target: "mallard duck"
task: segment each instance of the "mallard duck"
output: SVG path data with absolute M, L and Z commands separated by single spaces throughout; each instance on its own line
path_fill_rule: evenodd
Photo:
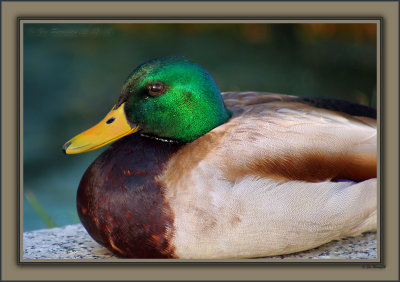
M 291 253 L 313 248 L 333 240 L 377 229 L 377 145 L 376 110 L 367 107 L 342 101 L 300 98 L 295 96 L 253 92 L 221 93 L 210 74 L 193 62 L 181 57 L 163 57 L 139 65 L 126 80 L 116 104 L 100 123 L 65 143 L 63 149 L 65 154 L 76 154 L 96 149 L 118 139 L 93 162 L 83 175 L 77 193 L 77 210 L 82 223 L 93 239 L 120 257 L 131 258 L 172 258 L 195 259 L 249 258 Z

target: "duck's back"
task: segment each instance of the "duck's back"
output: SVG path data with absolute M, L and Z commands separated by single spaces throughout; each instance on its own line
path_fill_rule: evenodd
M 317 108 L 299 101 L 297 97 L 292 96 L 262 93 L 223 93 L 224 101 L 234 114 L 231 120 L 189 144 L 176 155 L 177 161 L 173 164 L 179 164 L 183 167 L 191 167 L 203 160 L 223 170 L 223 177 L 233 183 L 244 176 L 267 177 L 278 180 L 301 180 L 314 182 L 345 179 L 355 181 L 360 181 L 376 177 L 377 138 L 376 119 L 362 116 L 354 116 L 321 108 Z
M 177 152 L 168 164 L 166 171 L 160 179 L 166 188 L 166 198 L 175 215 L 173 243 L 177 257 L 206 258 L 252 257 L 295 252 L 311 248 L 334 239 L 376 229 L 377 181 L 376 159 L 377 149 L 376 122 L 373 118 L 354 116 L 312 106 L 291 96 L 256 93 L 224 93 L 224 101 L 234 114 L 230 121 L 187 145 Z

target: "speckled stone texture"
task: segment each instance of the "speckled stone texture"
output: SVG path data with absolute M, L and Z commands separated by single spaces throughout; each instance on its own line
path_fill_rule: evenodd
M 98 244 L 89 236 L 81 224 L 76 224 L 58 228 L 38 230 L 23 233 L 23 259 L 118 259 L 109 251 Z M 377 246 L 376 233 L 364 233 L 362 235 L 334 241 L 314 249 L 293 254 L 270 257 L 278 260 L 287 259 L 377 259 Z

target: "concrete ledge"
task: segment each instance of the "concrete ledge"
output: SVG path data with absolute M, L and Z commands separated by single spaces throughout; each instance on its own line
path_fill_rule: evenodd
M 46 229 L 28 232 L 23 233 L 23 259 L 119 259 L 109 251 L 95 242 L 88 234 L 81 224 L 77 224 L 58 228 Z M 270 257 L 280 259 L 373 259 L 377 259 L 377 246 L 376 233 L 364 233 L 362 235 L 334 241 L 314 249 L 294 254 Z

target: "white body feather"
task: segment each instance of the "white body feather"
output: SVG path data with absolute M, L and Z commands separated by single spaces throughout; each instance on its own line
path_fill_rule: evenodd
M 227 183 L 211 190 L 213 179 L 196 179 L 201 184 L 192 187 L 170 199 L 175 215 L 175 235 L 171 243 L 175 246 L 175 252 L 178 257 L 197 259 L 228 258 L 240 258 L 266 256 L 296 252 L 309 249 L 339 238 L 376 230 L 377 221 L 376 208 L 377 183 L 375 178 L 358 184 L 325 182 L 319 183 L 309 183 L 296 181 L 281 183 L 267 179 L 256 179 L 246 178 L 232 187 Z M 211 187 L 206 193 L 198 186 Z

